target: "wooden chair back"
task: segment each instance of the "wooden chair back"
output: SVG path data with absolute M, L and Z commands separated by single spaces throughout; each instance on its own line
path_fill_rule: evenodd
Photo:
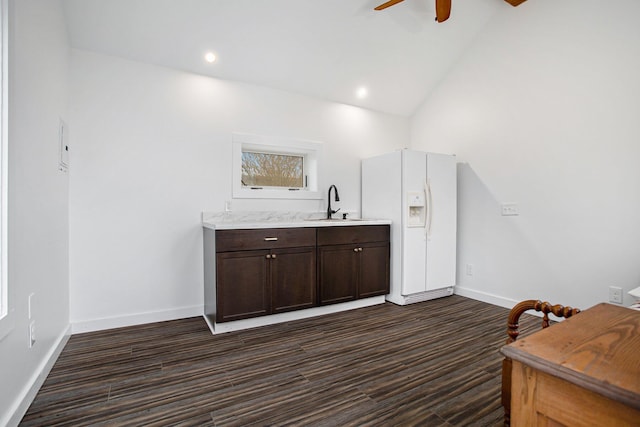
M 506 344 L 510 344 L 516 340 L 519 334 L 519 320 L 521 315 L 528 310 L 534 310 L 543 313 L 542 324 L 542 328 L 549 327 L 549 319 L 548 314 L 553 313 L 556 317 L 568 318 L 580 312 L 580 309 L 559 305 L 552 305 L 547 302 L 543 302 L 539 300 L 527 300 L 519 303 L 512 308 L 509 314 L 507 325 L 507 332 L 508 336 Z M 503 361 L 502 372 L 502 404 L 504 408 L 504 422 L 505 426 L 510 426 L 511 392 L 511 374 L 512 362 L 510 358 L 505 357 Z

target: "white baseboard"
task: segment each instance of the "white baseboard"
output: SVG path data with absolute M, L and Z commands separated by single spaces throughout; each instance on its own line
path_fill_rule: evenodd
M 174 309 L 134 314 L 130 315 L 120 316 L 88 320 L 76 321 L 71 321 L 71 330 L 73 334 L 111 329 L 116 328 L 143 324 L 173 320 L 201 316 L 203 315 L 203 305 L 184 307 Z
M 457 286 L 455 286 L 454 291 L 455 294 L 458 295 L 487 303 L 510 309 L 520 301 L 514 300 L 493 294 L 488 293 L 468 288 Z
M 386 295 L 386 300 L 393 303 L 397 305 L 406 305 L 415 303 L 424 302 L 430 300 L 449 296 L 454 294 L 454 287 L 447 287 L 445 288 L 437 289 L 418 293 L 409 295 L 405 295 L 391 294 Z
M 204 318 L 213 334 L 217 334 L 276 324 L 290 321 L 306 319 L 306 318 L 329 314 L 386 303 L 384 296 L 377 296 L 348 302 L 321 306 L 307 309 L 288 312 L 253 318 L 220 323 L 213 322 L 206 315 Z
M 455 294 L 499 306 L 509 309 L 511 309 L 522 300 L 514 300 L 480 291 L 456 286 L 455 289 Z M 553 313 L 549 313 L 549 318 L 554 321 L 561 322 L 565 320 L 564 318 L 554 316 Z M 543 317 L 543 313 L 534 310 L 530 310 L 526 313 L 538 317 Z
M 0 418 L 0 425 L 5 426 L 18 426 L 41 387 L 70 337 L 71 329 L 70 324 L 60 335 L 57 339 L 35 371 L 23 389 L 17 393 L 17 397 L 7 414 Z

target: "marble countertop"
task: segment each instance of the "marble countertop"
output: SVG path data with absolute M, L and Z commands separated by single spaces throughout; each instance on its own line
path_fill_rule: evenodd
M 206 228 L 222 230 L 227 229 L 283 228 L 302 227 L 354 226 L 363 225 L 390 225 L 392 221 L 384 219 L 371 219 L 353 218 L 343 219 L 339 212 L 333 220 L 323 219 L 323 213 L 285 212 L 202 212 L 202 225 Z

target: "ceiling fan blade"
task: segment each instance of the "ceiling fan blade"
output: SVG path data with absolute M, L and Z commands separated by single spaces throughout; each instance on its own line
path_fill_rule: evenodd
M 517 6 L 527 0 L 504 0 L 508 3 L 513 6 Z
M 435 0 L 436 8 L 436 19 L 439 23 L 444 21 L 448 19 L 450 15 L 451 9 L 451 0 Z
M 382 10 L 399 3 L 405 0 L 390 0 L 374 8 L 374 10 Z

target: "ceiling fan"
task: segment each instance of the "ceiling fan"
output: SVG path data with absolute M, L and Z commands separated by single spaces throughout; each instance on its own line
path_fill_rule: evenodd
M 437 22 L 442 22 L 448 19 L 450 15 L 451 9 L 451 0 L 435 0 L 436 14 L 436 18 Z M 399 3 L 405 0 L 390 0 L 374 8 L 374 10 L 382 10 Z M 513 6 L 517 6 L 527 0 L 504 0 Z

